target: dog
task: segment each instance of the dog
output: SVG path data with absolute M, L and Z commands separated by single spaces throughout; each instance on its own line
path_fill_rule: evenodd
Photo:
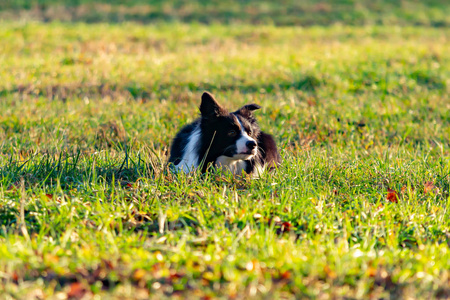
M 173 140 L 170 153 L 169 163 L 173 164 L 175 170 L 187 173 L 199 169 L 204 173 L 211 167 L 225 169 L 236 175 L 251 174 L 257 177 L 266 169 L 272 169 L 279 165 L 281 161 L 275 142 L 272 136 L 261 131 L 252 112 L 261 108 L 258 104 L 247 104 L 234 112 L 230 113 L 216 101 L 213 95 L 208 92 L 204 92 L 201 98 L 200 111 L 201 117 L 182 128 Z

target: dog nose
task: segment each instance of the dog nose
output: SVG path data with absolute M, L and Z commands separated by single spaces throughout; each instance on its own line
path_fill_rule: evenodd
M 246 147 L 251 150 L 253 150 L 256 146 L 257 145 L 255 141 L 250 141 L 246 142 Z

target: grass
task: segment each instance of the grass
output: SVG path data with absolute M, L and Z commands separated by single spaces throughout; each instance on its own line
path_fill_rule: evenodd
M 95 294 L 107 298 L 159 298 L 177 296 L 191 299 L 292 298 L 402 298 L 449 297 L 450 241 L 449 185 L 450 179 L 450 102 L 449 95 L 450 46 L 448 30 L 422 27 L 283 27 L 243 25 L 156 24 L 150 25 L 123 24 L 119 25 L 2 22 L 0 34 L 0 168 L 0 291 L 6 298 L 81 297 Z M 170 141 L 180 127 L 195 118 L 202 90 L 211 90 L 224 105 L 232 109 L 252 101 L 264 106 L 257 114 L 262 128 L 275 136 L 284 160 L 279 169 L 256 180 L 234 178 L 220 171 L 201 176 L 169 173 L 166 163 Z
M 101 22 L 118 22 L 131 21 L 143 23 L 168 22 L 173 22 L 215 24 L 231 24 L 235 23 L 267 25 L 272 24 L 283 26 L 310 26 L 319 25 L 326 26 L 335 24 L 358 25 L 387 25 L 449 27 L 450 23 L 450 6 L 446 0 L 428 0 L 424 1 L 406 0 L 399 1 L 377 0 L 373 1 L 367 0 L 304 0 L 300 1 L 290 0 L 247 0 L 243 1 L 227 0 L 190 0 L 151 1 L 139 0 L 67 0 L 63 1 L 53 0 L 3 0 L 0 4 L 0 19 L 31 19 L 45 21 L 73 21 L 94 23 Z

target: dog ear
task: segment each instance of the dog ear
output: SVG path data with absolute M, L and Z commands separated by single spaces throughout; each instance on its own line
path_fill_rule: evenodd
M 202 99 L 200 107 L 200 110 L 202 117 L 207 118 L 217 117 L 221 115 L 225 115 L 227 112 L 215 99 L 213 95 L 208 92 L 204 92 L 201 99 Z
M 247 105 L 246 105 L 237 110 L 235 113 L 239 114 L 246 118 L 250 120 L 254 120 L 253 114 L 252 112 L 261 108 L 262 107 L 256 104 L 249 104 Z
M 253 104 L 249 104 L 244 106 L 239 110 L 247 110 L 251 112 L 252 111 L 257 110 L 261 108 L 262 107 L 256 104 L 252 103 Z

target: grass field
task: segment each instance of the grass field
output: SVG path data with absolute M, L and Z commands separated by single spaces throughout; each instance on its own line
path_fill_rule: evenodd
M 271 24 L 285 26 L 299 25 L 304 26 L 341 24 L 352 25 L 385 25 L 450 27 L 450 6 L 447 0 L 307 0 L 244 0 L 238 1 L 232 0 L 104 0 L 3 0 L 0 3 L 0 19 L 32 19 L 47 22 L 52 21 L 89 22 L 87 23 L 108 22 L 118 23 L 128 21 L 143 23 L 166 22 L 173 22 L 213 24 Z
M 0 294 L 5 298 L 31 299 L 99 296 L 107 298 L 160 298 L 175 296 L 192 299 L 297 298 L 397 299 L 450 298 L 450 98 L 450 32 L 449 28 L 372 26 L 362 27 L 278 27 L 255 25 L 156 24 L 152 25 L 123 24 L 43 23 L 4 21 L 0 25 Z M 254 101 L 264 107 L 257 114 L 262 129 L 274 135 L 284 158 L 281 167 L 257 180 L 237 179 L 222 173 L 175 175 L 168 171 L 166 163 L 170 141 L 180 127 L 195 118 L 201 92 L 209 90 L 229 109 Z

